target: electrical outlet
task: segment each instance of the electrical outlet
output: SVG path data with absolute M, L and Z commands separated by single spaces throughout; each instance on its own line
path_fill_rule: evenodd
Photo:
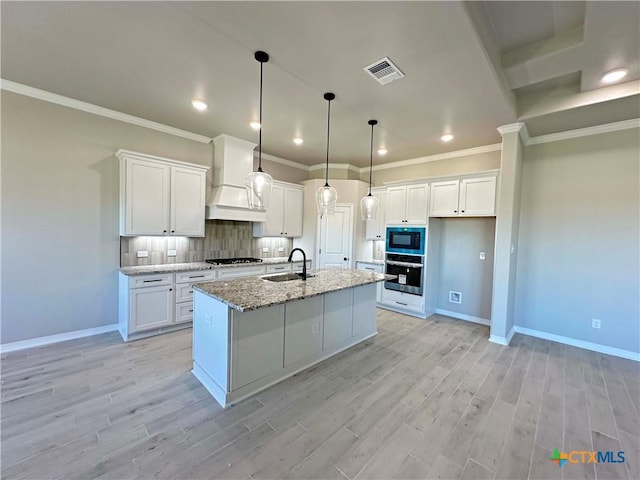
M 594 319 L 596 318 L 592 319 L 592 328 L 599 329 L 601 328 L 601 320 L 599 319 Z
M 177 251 L 174 249 L 169 249 L 167 255 L 169 257 L 176 257 L 177 255 Z
M 144 258 L 148 257 L 148 251 L 137 251 L 137 258 Z
M 486 258 L 486 252 L 480 252 L 479 259 L 481 260 L 485 260 Z
M 279 248 L 278 246 L 278 252 L 284 252 L 284 247 L 280 246 Z
M 267 247 L 263 247 L 262 250 L 263 253 L 267 253 L 269 252 L 269 248 Z

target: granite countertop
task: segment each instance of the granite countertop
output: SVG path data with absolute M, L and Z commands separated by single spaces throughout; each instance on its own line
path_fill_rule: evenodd
M 284 282 L 272 282 L 259 277 L 248 277 L 195 284 L 194 289 L 199 291 L 225 303 L 230 307 L 242 312 L 262 308 L 319 295 L 330 292 L 378 282 L 395 278 L 396 276 L 359 270 L 345 269 L 346 270 L 330 269 L 313 271 L 314 276 L 309 278 L 305 281 L 295 280 Z
M 226 268 L 233 268 L 254 266 L 287 263 L 287 257 L 276 257 L 272 258 L 265 258 L 260 262 L 220 265 L 215 265 L 204 262 L 181 263 L 141 266 L 120 267 L 119 271 L 128 276 L 165 273 L 171 273 L 187 271 L 208 270 Z M 302 259 L 296 259 L 292 262 L 296 264 L 302 263 Z M 307 261 L 311 260 L 309 257 Z

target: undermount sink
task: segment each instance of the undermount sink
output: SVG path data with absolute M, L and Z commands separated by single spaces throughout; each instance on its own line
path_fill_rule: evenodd
M 275 282 L 283 282 L 297 280 L 301 280 L 301 273 L 289 272 L 287 273 L 278 274 L 274 275 L 271 275 L 260 277 L 264 280 Z M 315 274 L 307 273 L 307 278 L 315 276 Z

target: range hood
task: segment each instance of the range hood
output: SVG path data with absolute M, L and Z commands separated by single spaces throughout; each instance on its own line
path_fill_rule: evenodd
M 253 171 L 254 148 L 256 144 L 227 135 L 223 134 L 213 139 L 214 147 L 213 174 L 213 185 L 206 209 L 205 219 L 214 219 L 259 222 L 265 222 L 267 213 L 249 209 L 245 183 L 245 177 Z

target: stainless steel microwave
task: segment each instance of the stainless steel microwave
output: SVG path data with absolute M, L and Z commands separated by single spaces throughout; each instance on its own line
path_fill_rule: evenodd
M 387 227 L 386 232 L 386 253 L 397 253 L 417 255 L 424 255 L 425 249 L 425 243 L 426 229 L 423 227 Z

